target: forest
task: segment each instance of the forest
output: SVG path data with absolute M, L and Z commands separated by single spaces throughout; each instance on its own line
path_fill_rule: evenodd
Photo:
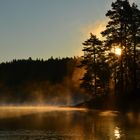
M 51 58 L 47 60 L 39 59 L 34 60 L 30 57 L 29 59 L 25 60 L 14 60 L 10 62 L 0 63 L 0 103 L 3 104 L 7 103 L 12 104 L 33 104 L 66 105 L 76 105 L 80 107 L 96 108 L 123 109 L 132 109 L 134 108 L 139 109 L 140 93 L 139 95 L 140 85 L 140 11 L 135 3 L 130 4 L 128 0 L 117 0 L 110 5 L 112 9 L 107 11 L 106 16 L 108 20 L 105 30 L 101 31 L 102 39 L 100 39 L 95 35 L 91 33 L 88 39 L 83 42 L 83 48 L 82 50 L 84 54 L 82 57 L 66 58 Z
M 79 80 L 84 70 L 79 69 L 77 66 L 79 65 L 80 61 L 81 58 L 77 57 L 71 58 L 55 58 L 55 60 L 52 56 L 51 58 L 47 60 L 43 60 L 36 59 L 38 60 L 32 60 L 31 56 L 29 59 L 25 60 L 26 59 L 18 60 L 14 60 L 10 62 L 2 63 L 0 65 L 0 103 L 3 104 L 37 104 L 42 105 L 40 104 L 55 105 L 71 105 L 82 101 L 86 98 L 88 98 L 88 94 L 86 95 L 80 93 L 83 93 L 81 89 L 79 89 L 79 85 L 80 81 Z

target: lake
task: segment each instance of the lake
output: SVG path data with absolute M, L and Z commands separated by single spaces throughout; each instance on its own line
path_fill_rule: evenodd
M 53 107 L 27 107 L 0 107 L 0 140 L 140 140 L 140 113 L 136 113 L 132 112 L 122 113 L 115 111 L 107 111 L 91 110 L 75 108 Z

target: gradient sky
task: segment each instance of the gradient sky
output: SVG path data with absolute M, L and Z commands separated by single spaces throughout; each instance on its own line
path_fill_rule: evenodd
M 98 35 L 100 31 L 104 28 L 106 21 L 105 13 L 110 9 L 112 0 L 0 0 L 0 62 L 6 61 L 10 61 L 14 59 L 26 59 L 32 57 L 33 59 L 40 58 L 46 59 L 52 56 L 56 57 L 77 56 L 81 55 L 82 43 L 88 38 L 90 31 Z M 140 0 L 135 0 L 138 6 L 140 5 Z

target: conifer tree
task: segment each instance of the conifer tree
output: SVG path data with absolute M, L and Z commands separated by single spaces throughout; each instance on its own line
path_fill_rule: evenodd
M 96 96 L 99 92 L 98 93 L 98 89 L 102 89 L 105 88 L 105 84 L 108 79 L 108 71 L 106 67 L 108 66 L 105 60 L 104 54 L 104 50 L 102 45 L 102 41 L 99 40 L 96 36 L 91 33 L 90 36 L 90 38 L 86 40 L 83 44 L 85 47 L 83 48 L 84 54 L 84 56 L 82 62 L 82 66 L 84 66 L 86 70 L 86 72 L 82 80 L 81 86 L 83 87 L 91 93 L 91 94 Z M 101 93 L 101 90 L 100 91 Z
M 118 89 L 121 89 L 121 92 L 126 92 L 130 89 L 128 89 L 129 85 L 127 84 L 132 85 L 133 82 L 135 86 L 134 89 L 136 88 L 136 47 L 137 47 L 139 43 L 140 33 L 139 35 L 140 25 L 140 13 L 136 5 L 134 4 L 131 6 L 128 0 L 116 0 L 116 2 L 113 2 L 111 6 L 112 6 L 112 9 L 108 11 L 106 15 L 109 19 L 109 21 L 107 25 L 105 30 L 102 33 L 103 36 L 106 37 L 105 44 L 106 48 L 107 46 L 110 51 L 114 45 L 120 47 L 122 52 L 120 57 L 118 60 L 116 56 L 116 58 L 113 65 L 111 66 L 115 66 L 115 71 L 118 85 L 120 88 Z

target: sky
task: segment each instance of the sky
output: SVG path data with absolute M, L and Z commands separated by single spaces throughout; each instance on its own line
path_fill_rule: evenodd
M 0 62 L 12 61 L 14 59 L 27 59 L 30 57 L 33 59 L 42 58 L 45 60 L 53 56 L 54 58 L 59 57 L 65 57 L 82 56 L 82 48 L 83 48 L 82 44 L 89 36 L 91 32 L 95 34 L 100 38 L 100 33 L 104 28 L 106 24 L 107 19 L 105 16 L 107 10 L 111 9 L 111 4 L 113 0 L 0 0 Z M 140 8 L 140 0 L 130 0 L 131 2 L 135 1 Z

